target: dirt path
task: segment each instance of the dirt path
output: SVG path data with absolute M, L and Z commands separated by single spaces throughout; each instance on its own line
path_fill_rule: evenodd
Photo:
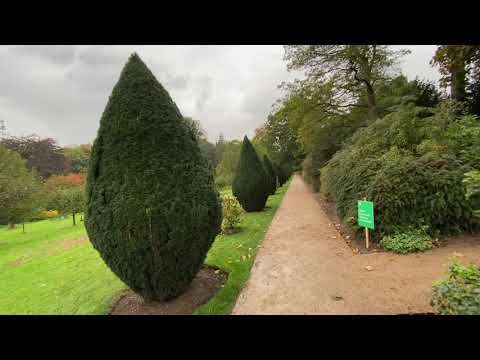
M 242 292 L 232 314 L 390 314 L 427 313 L 432 311 L 430 304 L 431 284 L 445 272 L 448 259 L 454 253 L 459 253 L 461 262 L 480 262 L 480 239 L 460 238 L 451 245 L 420 254 L 400 255 L 386 253 L 354 254 L 342 238 L 338 237 L 336 230 L 315 199 L 314 195 L 297 174 L 294 178 L 268 231 L 255 261 L 250 278 Z M 374 270 L 368 271 L 364 268 L 369 264 Z

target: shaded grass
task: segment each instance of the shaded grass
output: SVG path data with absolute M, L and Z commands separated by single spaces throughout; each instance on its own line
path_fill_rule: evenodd
M 290 183 L 289 180 L 284 186 L 277 190 L 276 194 L 268 198 L 266 210 L 260 212 L 246 213 L 240 225 L 241 231 L 238 233 L 230 235 L 220 235 L 216 238 L 214 243 L 207 256 L 206 261 L 208 265 L 220 267 L 230 273 L 224 288 L 220 289 L 214 297 L 206 304 L 201 306 L 195 310 L 194 314 L 199 315 L 223 315 L 231 313 L 238 297 L 248 278 L 259 246 L 264 237 L 273 218 Z M 228 190 L 221 193 L 228 193 Z

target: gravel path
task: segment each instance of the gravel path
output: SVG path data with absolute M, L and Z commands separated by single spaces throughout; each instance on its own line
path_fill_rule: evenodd
M 449 257 L 457 253 L 462 262 L 480 262 L 480 238 L 459 237 L 450 245 L 421 254 L 399 255 L 387 253 L 354 254 L 337 232 L 309 189 L 296 174 L 270 226 L 253 266 L 249 281 L 242 291 L 232 314 L 391 314 L 424 313 L 433 312 L 430 305 L 431 283 L 444 274 Z M 365 270 L 367 265 L 371 266 L 372 270 Z

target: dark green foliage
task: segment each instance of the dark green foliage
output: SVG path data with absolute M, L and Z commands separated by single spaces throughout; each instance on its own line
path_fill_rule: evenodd
M 288 179 L 289 178 L 286 173 L 283 167 L 275 163 L 273 163 L 273 165 L 277 178 L 279 185 L 279 187 L 283 185 Z
M 313 130 L 313 138 L 310 145 L 309 152 L 302 164 L 302 173 L 305 181 L 310 184 L 315 191 L 319 191 L 320 187 L 320 170 L 342 146 L 343 142 L 351 136 L 364 122 L 365 117 L 351 116 L 334 116 L 322 120 Z
M 443 315 L 480 315 L 480 268 L 473 264 L 466 266 L 461 264 L 453 258 L 449 264 L 448 274 L 445 279 L 435 282 L 433 285 L 432 299 L 431 304 L 438 314 Z
M 257 211 L 261 211 L 264 207 L 269 194 L 270 188 L 269 182 L 263 166 L 253 146 L 247 137 L 245 135 L 243 142 L 237 169 L 232 186 L 232 192 L 242 206 L 244 210 L 248 212 Z
M 212 171 L 200 151 L 195 135 L 187 126 L 179 110 L 166 91 L 138 56 L 134 54 L 130 58 L 113 90 L 100 122 L 100 126 L 92 151 L 87 181 L 87 201 L 85 223 L 90 240 L 112 271 L 132 289 L 140 294 L 147 300 L 168 300 L 178 295 L 186 289 L 200 268 L 215 237 L 220 231 L 222 217 L 219 196 L 215 189 Z
M 271 195 L 275 194 L 277 187 L 277 182 L 276 175 L 271 162 L 267 155 L 264 155 L 263 159 L 263 163 L 268 180 L 269 184 L 270 192 L 269 190 L 269 195 Z
M 318 192 L 320 187 L 319 174 L 321 165 L 314 162 L 312 152 L 306 156 L 306 157 L 302 163 L 302 174 L 304 181 L 310 184 L 315 192 Z
M 464 186 L 462 182 L 464 173 L 478 166 L 480 155 L 474 151 L 479 143 L 480 124 L 470 116 L 454 117 L 449 108 L 439 108 L 433 117 L 427 118 L 420 116 L 423 109 L 410 106 L 391 114 L 356 132 L 344 149 L 337 153 L 321 172 L 322 192 L 335 202 L 339 216 L 355 230 L 361 232 L 356 223 L 357 201 L 365 196 L 375 204 L 376 229 L 373 233 L 375 239 L 394 233 L 397 226 L 429 226 L 431 234 L 451 234 L 478 229 L 478 222 L 472 214 L 472 202 L 466 198 Z

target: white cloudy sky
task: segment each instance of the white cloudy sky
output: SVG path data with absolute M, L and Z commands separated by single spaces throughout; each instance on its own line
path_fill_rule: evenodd
M 200 121 L 210 140 L 214 140 L 221 131 L 227 139 L 240 138 L 245 134 L 252 136 L 255 129 L 263 123 L 274 101 L 281 95 L 277 87 L 281 81 L 293 79 L 294 75 L 287 72 L 283 57 L 283 47 L 279 45 L 227 46 L 167 46 L 163 45 L 153 46 L 77 46 L 73 45 L 55 46 L 0 46 L 0 120 L 5 120 L 9 135 L 25 135 L 34 133 L 55 138 L 62 145 L 92 142 L 96 134 L 100 118 L 111 91 L 130 53 L 137 52 L 169 92 L 184 116 L 190 116 Z M 416 76 L 436 81 L 439 73 L 428 64 L 435 50 L 435 45 L 393 46 L 412 49 L 412 53 L 404 58 L 401 71 L 410 79 Z

